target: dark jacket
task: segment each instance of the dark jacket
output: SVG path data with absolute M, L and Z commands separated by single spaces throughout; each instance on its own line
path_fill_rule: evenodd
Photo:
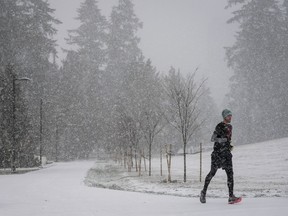
M 214 152 L 220 153 L 226 151 L 230 151 L 230 146 L 232 135 L 232 126 L 231 124 L 227 124 L 223 122 L 222 122 L 217 125 L 213 134 L 211 138 L 211 141 L 214 142 Z
M 222 122 L 217 125 L 213 134 L 210 141 L 214 142 L 214 150 L 211 155 L 211 162 L 212 166 L 216 169 L 220 168 L 230 170 L 234 169 L 233 168 L 232 162 L 231 145 L 232 129 L 232 125 Z

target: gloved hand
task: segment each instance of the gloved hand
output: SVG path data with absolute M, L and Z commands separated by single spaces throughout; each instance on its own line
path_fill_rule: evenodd
M 234 147 L 234 145 L 230 142 L 229 146 L 229 150 L 232 151 Z

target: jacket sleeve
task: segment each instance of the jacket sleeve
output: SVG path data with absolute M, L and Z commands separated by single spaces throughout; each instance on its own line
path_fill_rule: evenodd
M 211 142 L 223 143 L 227 142 L 227 138 L 222 138 L 220 137 L 219 139 L 220 134 L 219 136 L 219 129 L 217 125 L 215 129 L 215 130 L 212 135 L 211 140 Z
M 223 143 L 227 142 L 227 138 L 217 138 L 217 134 L 215 132 L 212 134 L 211 141 L 212 142 Z

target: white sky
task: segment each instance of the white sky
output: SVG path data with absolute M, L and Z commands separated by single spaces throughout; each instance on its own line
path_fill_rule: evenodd
M 138 32 L 141 39 L 140 46 L 146 58 L 150 58 L 159 71 L 166 72 L 173 66 L 180 69 L 183 73 L 192 72 L 199 66 L 199 76 L 208 78 L 208 86 L 211 90 L 212 96 L 220 107 L 223 102 L 223 99 L 229 88 L 229 78 L 233 72 L 227 68 L 225 57 L 225 51 L 223 47 L 232 45 L 234 41 L 234 36 L 236 29 L 235 25 L 229 25 L 225 23 L 231 16 L 231 10 L 224 10 L 228 0 L 134 0 L 136 14 L 143 23 L 143 28 Z M 63 22 L 61 25 L 57 26 L 58 32 L 57 38 L 59 46 L 59 56 L 62 60 L 64 56 L 60 48 L 68 48 L 64 39 L 67 38 L 67 30 L 76 29 L 80 24 L 74 19 L 77 15 L 77 10 L 83 0 L 48 0 L 52 8 L 56 9 L 55 14 L 58 19 Z M 109 17 L 112 6 L 117 5 L 119 0 L 98 0 L 98 5 L 104 16 Z

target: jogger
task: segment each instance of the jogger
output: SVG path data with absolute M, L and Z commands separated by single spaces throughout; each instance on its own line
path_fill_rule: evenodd
M 240 198 L 234 196 L 233 188 L 234 188 L 233 166 L 232 161 L 232 156 L 231 152 L 233 148 L 233 145 L 231 145 L 232 131 L 232 125 L 230 124 L 232 119 L 232 112 L 226 109 L 222 111 L 222 115 L 224 120 L 216 126 L 215 130 L 211 138 L 211 141 L 214 142 L 214 147 L 213 151 L 211 155 L 211 167 L 210 171 L 206 177 L 203 189 L 200 195 L 200 203 L 206 203 L 206 193 L 209 185 L 212 179 L 216 174 L 218 169 L 221 168 L 226 171 L 227 177 L 227 184 L 229 192 L 229 198 L 228 203 L 232 203 Z

